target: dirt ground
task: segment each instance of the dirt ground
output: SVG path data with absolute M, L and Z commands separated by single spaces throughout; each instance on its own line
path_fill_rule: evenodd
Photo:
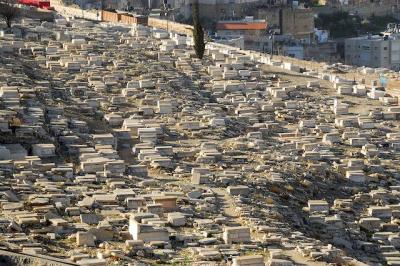
M 380 74 L 376 73 L 370 74 L 363 74 L 355 70 L 352 70 L 347 73 L 339 74 L 335 74 L 350 80 L 355 80 L 360 83 L 363 80 L 365 80 L 365 84 L 368 85 L 372 84 L 373 81 L 379 81 Z M 291 62 L 301 67 L 317 71 L 321 71 L 321 70 L 326 68 L 326 64 L 317 62 L 301 60 L 293 58 L 280 56 L 274 56 L 274 60 L 279 60 L 287 62 Z M 394 96 L 400 96 L 400 76 L 395 73 L 388 75 L 388 80 L 387 91 Z
M 262 69 L 268 74 L 275 74 L 289 86 L 292 85 L 306 85 L 308 81 L 319 81 L 321 87 L 320 91 L 313 92 L 310 94 L 314 97 L 327 97 L 331 98 L 335 97 L 339 99 L 340 101 L 348 103 L 350 105 L 349 110 L 351 113 L 364 115 L 368 115 L 370 111 L 375 109 L 381 106 L 380 102 L 375 100 L 371 100 L 365 97 L 357 97 L 348 95 L 344 96 L 337 94 L 336 89 L 333 88 L 332 84 L 328 81 L 302 75 L 298 73 L 293 72 L 276 67 L 265 65 Z

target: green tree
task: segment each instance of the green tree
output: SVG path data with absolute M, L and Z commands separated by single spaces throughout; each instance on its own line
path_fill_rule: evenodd
M 192 7 L 193 19 L 193 27 L 194 49 L 196 54 L 199 59 L 202 59 L 205 51 L 205 47 L 204 32 L 200 21 L 199 8 L 199 4 L 197 0 L 196 0 Z

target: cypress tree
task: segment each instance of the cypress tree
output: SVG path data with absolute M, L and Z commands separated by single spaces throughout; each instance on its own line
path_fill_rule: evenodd
M 199 5 L 198 0 L 196 0 L 192 7 L 193 27 L 194 48 L 196 54 L 199 59 L 202 59 L 205 51 L 205 49 L 204 32 L 200 22 L 199 13 Z

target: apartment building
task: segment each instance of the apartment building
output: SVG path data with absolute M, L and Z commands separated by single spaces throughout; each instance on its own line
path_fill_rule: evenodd
M 384 36 L 376 35 L 345 39 L 345 63 L 351 65 L 381 68 L 387 68 L 396 70 L 400 70 L 400 33 L 394 34 L 385 34 Z

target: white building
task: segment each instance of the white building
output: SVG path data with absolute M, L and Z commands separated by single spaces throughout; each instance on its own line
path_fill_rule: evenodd
M 385 33 L 384 36 L 376 35 L 372 35 L 354 38 L 345 39 L 345 63 L 351 65 L 381 68 L 387 68 L 395 70 L 400 70 L 400 33 Z

